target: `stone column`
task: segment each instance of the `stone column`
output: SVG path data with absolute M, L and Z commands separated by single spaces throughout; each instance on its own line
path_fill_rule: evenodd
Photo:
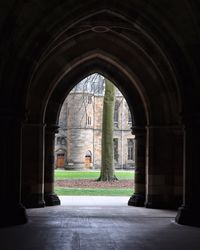
M 144 207 L 145 197 L 145 168 L 146 160 L 145 162 L 146 156 L 146 132 L 145 128 L 139 127 L 132 127 L 132 132 L 135 136 L 135 180 L 134 193 L 130 198 L 127 205 L 134 206 Z
M 146 193 L 147 191 L 145 206 L 149 208 L 176 208 L 177 205 L 176 200 L 174 186 L 174 169 L 177 163 L 174 152 L 175 148 L 181 145 L 176 145 L 176 140 L 173 131 L 179 127 L 175 125 L 173 126 L 148 126 L 147 131 L 147 168 Z
M 21 203 L 21 122 L 16 115 L 10 115 L 0 114 L 0 129 L 1 133 L 0 138 L 0 155 L 1 163 L 0 167 L 1 171 L 0 178 L 0 202 L 1 206 L 0 221 L 0 226 L 7 226 L 21 224 L 27 222 L 27 218 L 25 209 Z M 6 110 L 5 113 L 9 113 Z
M 22 134 L 22 192 L 22 201 L 25 207 L 30 208 L 36 208 L 45 206 L 44 197 L 44 134 L 45 124 L 37 124 L 27 123 L 23 125 Z
M 179 208 L 178 213 L 176 217 L 176 222 L 180 224 L 196 226 L 200 226 L 200 185 L 200 128 L 200 115 L 196 119 L 188 121 L 185 126 L 184 147 L 184 176 L 183 203 L 181 207 Z
M 174 159 L 173 172 L 174 180 L 173 185 L 174 183 L 174 207 L 177 208 L 182 204 L 183 190 L 183 142 L 184 132 L 183 127 L 178 128 L 173 131 L 174 143 L 173 149 L 174 153 Z
M 54 192 L 54 147 L 55 137 L 55 133 L 58 133 L 58 129 L 59 127 L 55 125 L 49 125 L 46 127 L 45 134 L 45 165 L 44 184 L 44 197 L 46 205 L 49 206 L 60 205 L 60 201 L 58 197 Z

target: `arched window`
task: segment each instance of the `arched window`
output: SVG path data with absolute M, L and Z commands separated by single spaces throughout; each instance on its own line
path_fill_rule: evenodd
M 119 156 L 118 149 L 118 138 L 114 138 L 113 141 L 113 145 L 114 155 L 114 159 L 117 163 L 118 161 Z
M 61 139 L 61 145 L 66 145 L 66 140 L 63 136 Z
M 118 127 L 119 123 L 118 125 L 119 121 L 119 109 L 120 103 L 117 99 L 115 102 L 114 113 L 114 127 L 118 128 Z
M 92 120 L 91 116 L 86 115 L 86 124 L 90 126 L 91 126 L 92 122 Z
M 92 104 L 92 97 L 93 96 L 89 95 L 87 97 L 87 102 L 88 104 Z
M 128 160 L 133 160 L 134 162 L 134 139 L 127 139 L 128 149 Z
M 59 145 L 61 144 L 61 137 L 57 137 L 56 144 Z

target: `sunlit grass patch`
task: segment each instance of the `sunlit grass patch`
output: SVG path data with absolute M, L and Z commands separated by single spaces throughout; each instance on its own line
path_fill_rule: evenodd
M 99 177 L 100 173 L 100 171 L 77 171 L 59 170 L 55 170 L 55 180 L 73 179 L 96 179 Z M 133 170 L 131 171 L 116 171 L 115 173 L 118 179 L 121 180 L 130 180 L 134 178 L 134 172 Z
M 128 188 L 120 189 L 98 189 L 100 188 L 96 189 L 84 188 L 86 189 L 78 188 L 69 188 L 55 187 L 55 191 L 57 194 L 58 195 L 63 195 L 68 196 L 72 195 L 73 196 L 131 196 L 133 193 L 133 189 L 126 189 Z

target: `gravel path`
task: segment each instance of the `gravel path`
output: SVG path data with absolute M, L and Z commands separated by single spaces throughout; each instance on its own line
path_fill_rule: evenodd
M 80 179 L 82 180 L 59 180 L 55 181 L 55 186 L 64 187 L 75 187 L 82 188 L 80 187 L 87 188 L 133 188 L 133 180 L 124 180 L 107 182 L 91 180 L 89 179 L 84 179 L 86 180 Z

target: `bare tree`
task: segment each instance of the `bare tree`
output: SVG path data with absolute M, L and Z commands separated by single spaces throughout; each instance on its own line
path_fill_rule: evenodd
M 101 159 L 101 170 L 100 177 L 97 179 L 100 181 L 112 181 L 117 179 L 114 173 L 114 169 L 113 158 L 114 160 L 113 151 L 113 119 L 114 115 L 115 95 L 115 87 L 109 80 L 105 79 L 105 92 L 103 105 L 103 109 L 102 130 L 102 138 Z

